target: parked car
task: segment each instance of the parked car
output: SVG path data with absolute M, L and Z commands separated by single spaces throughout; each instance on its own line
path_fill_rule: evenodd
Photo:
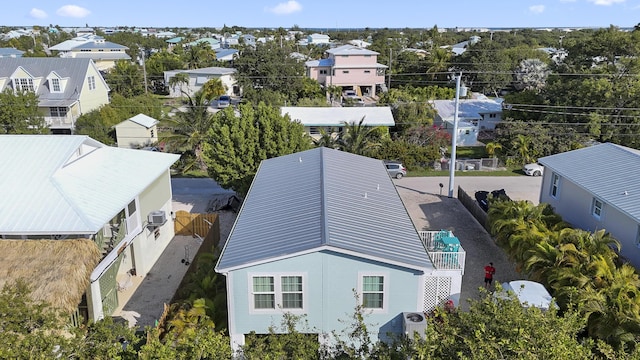
M 476 191 L 475 196 L 476 200 L 481 208 L 486 212 L 488 211 L 489 207 L 489 195 L 493 199 L 502 198 L 500 199 L 511 200 L 506 193 L 505 189 L 501 189 L 497 190 L 493 190 L 490 194 L 488 191 Z
M 355 90 L 345 90 L 343 93 L 343 98 L 347 99 L 348 98 L 358 98 L 358 96 Z
M 526 175 L 531 176 L 540 176 L 543 174 L 544 168 L 541 164 L 535 163 L 530 163 L 532 164 L 528 164 L 524 165 L 523 170 Z
M 406 175 L 406 169 L 400 162 L 392 161 L 385 161 L 385 166 L 387 170 L 387 171 L 392 178 L 400 179 Z
M 230 96 L 226 95 L 223 95 L 219 97 L 217 101 L 217 108 L 225 108 L 229 106 L 231 102 L 231 100 Z

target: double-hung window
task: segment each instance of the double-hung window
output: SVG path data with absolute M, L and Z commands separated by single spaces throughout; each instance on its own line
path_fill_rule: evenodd
M 61 92 L 60 80 L 56 78 L 52 78 L 51 81 L 52 87 L 51 91 L 57 93 Z
M 305 306 L 304 283 L 304 279 L 303 275 L 297 274 L 286 274 L 272 275 L 255 275 L 251 276 L 251 286 L 252 302 L 251 307 L 253 311 L 276 310 L 283 310 L 288 311 L 303 310 Z
M 90 76 L 87 78 L 88 82 L 88 88 L 89 90 L 93 90 L 97 87 L 96 86 L 95 76 Z
M 360 274 L 359 285 L 359 291 L 361 298 L 361 304 L 363 308 L 377 312 L 383 312 L 387 310 L 387 290 L 388 286 L 386 277 L 384 274 L 374 273 L 366 273 Z
M 594 198 L 593 200 L 592 207 L 592 214 L 596 219 L 600 220 L 603 214 L 604 202 L 598 198 Z

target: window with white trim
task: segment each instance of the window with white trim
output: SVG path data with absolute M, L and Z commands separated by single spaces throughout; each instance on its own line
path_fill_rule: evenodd
M 363 308 L 376 312 L 385 311 L 387 308 L 387 280 L 385 274 L 375 273 L 361 273 L 359 281 L 359 293 L 361 298 L 360 301 Z
M 252 301 L 251 305 L 251 310 L 257 311 L 274 310 L 281 309 L 289 311 L 303 310 L 305 305 L 304 298 L 304 274 L 284 273 L 282 274 L 255 274 L 250 276 L 250 289 Z
M 96 87 L 95 76 L 90 76 L 87 78 L 88 82 L 88 89 L 90 90 L 94 90 Z
M 256 309 L 275 309 L 275 291 L 274 276 L 257 276 L 253 278 L 253 287 L 252 285 L 253 301 L 254 301 L 253 306 Z
M 592 214 L 596 219 L 600 220 L 603 214 L 604 202 L 598 198 L 594 198 L 593 200 L 592 207 Z
M 66 117 L 67 115 L 67 108 L 65 107 L 51 107 L 50 110 L 50 116 L 53 117 Z
M 556 199 L 559 195 L 559 192 L 560 178 L 558 174 L 554 173 L 552 173 L 551 180 L 550 196 Z
M 21 92 L 27 91 L 34 92 L 34 88 L 33 79 L 31 78 L 16 78 L 14 79 L 13 80 L 15 89 Z
M 54 78 L 50 79 L 52 87 L 51 90 L 53 92 L 57 92 L 55 93 L 61 92 L 60 80 L 57 78 Z

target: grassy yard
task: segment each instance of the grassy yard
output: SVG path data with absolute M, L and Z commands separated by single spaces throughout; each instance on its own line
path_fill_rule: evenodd
M 470 147 L 456 147 L 456 158 L 460 159 L 465 158 L 473 159 L 486 158 L 490 158 L 486 151 L 485 147 L 480 146 L 476 146 Z M 447 150 L 449 155 L 451 153 L 451 147 L 449 146 Z

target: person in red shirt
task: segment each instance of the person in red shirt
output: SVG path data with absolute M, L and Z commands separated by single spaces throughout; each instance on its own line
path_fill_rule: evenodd
M 484 283 L 484 288 L 489 289 L 492 283 L 493 277 L 495 273 L 496 269 L 493 267 L 493 263 L 491 261 L 488 265 L 484 267 L 485 274 Z

